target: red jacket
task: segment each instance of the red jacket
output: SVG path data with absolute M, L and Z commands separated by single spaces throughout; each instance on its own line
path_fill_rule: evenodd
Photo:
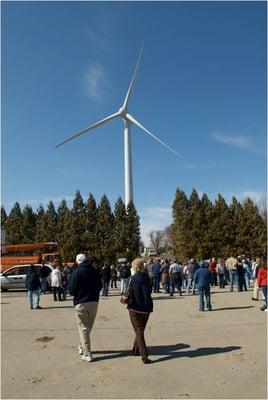
M 258 272 L 257 279 L 257 283 L 259 287 L 266 286 L 267 286 L 267 268 L 261 267 Z

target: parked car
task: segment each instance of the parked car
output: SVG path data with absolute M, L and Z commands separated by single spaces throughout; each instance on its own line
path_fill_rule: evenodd
M 25 289 L 26 291 L 26 274 L 27 274 L 29 270 L 30 264 L 26 264 L 28 265 L 17 265 L 10 268 L 4 272 L 0 273 L 1 291 L 6 291 L 10 289 Z M 45 267 L 49 269 L 49 275 L 47 279 L 48 283 L 49 287 L 51 282 L 51 278 L 50 276 L 53 269 L 51 265 L 49 264 L 45 264 Z M 41 264 L 34 264 L 36 268 L 36 269 L 38 273 L 41 267 Z

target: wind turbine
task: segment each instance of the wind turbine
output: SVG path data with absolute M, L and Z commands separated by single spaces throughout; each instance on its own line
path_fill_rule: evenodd
M 124 150 L 125 172 L 125 202 L 126 208 L 130 201 L 133 201 L 133 188 L 132 169 L 131 146 L 131 123 L 137 126 L 177 156 L 183 159 L 183 157 L 170 147 L 148 130 L 131 115 L 128 111 L 128 107 L 129 101 L 135 82 L 143 50 L 143 43 L 142 43 L 137 61 L 133 75 L 123 104 L 116 113 L 110 115 L 93 124 L 79 132 L 68 138 L 56 146 L 57 148 L 78 137 L 110 121 L 119 117 L 123 118 L 124 124 Z

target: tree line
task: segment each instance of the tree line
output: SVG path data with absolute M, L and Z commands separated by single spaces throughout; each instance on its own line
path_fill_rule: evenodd
M 173 212 L 173 222 L 170 228 L 172 245 L 175 255 L 183 261 L 189 260 L 190 258 L 203 259 L 208 259 L 212 256 L 226 258 L 230 256 L 246 255 L 248 257 L 261 257 L 266 258 L 267 254 L 267 221 L 265 215 L 262 216 L 258 208 L 249 197 L 241 204 L 234 196 L 229 206 L 221 194 L 217 195 L 214 205 L 205 193 L 200 197 L 194 187 L 188 199 L 186 194 L 178 188 L 176 192 L 172 208 Z
M 41 204 L 35 213 L 30 205 L 26 205 L 22 210 L 19 202 L 16 202 L 8 214 L 3 206 L 1 209 L 1 227 L 5 230 L 7 243 L 15 244 L 58 241 L 60 254 L 63 261 L 73 261 L 78 253 L 83 252 L 99 261 L 104 261 L 114 263 L 118 257 L 126 257 L 130 260 L 134 259 L 139 253 L 140 239 L 140 225 L 139 218 L 134 205 L 131 201 L 126 208 L 120 196 L 115 204 L 114 211 L 112 211 L 109 201 L 106 195 L 102 196 L 98 206 L 92 194 L 84 201 L 79 190 L 77 191 L 73 200 L 71 209 L 64 198 L 56 210 L 53 201 L 49 202 L 46 209 Z

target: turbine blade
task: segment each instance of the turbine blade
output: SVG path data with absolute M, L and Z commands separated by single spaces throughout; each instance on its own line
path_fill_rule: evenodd
M 126 108 L 128 104 L 129 99 L 134 85 L 136 79 L 136 75 L 138 70 L 141 58 L 143 50 L 144 43 L 142 40 L 142 42 L 138 58 L 134 72 L 133 76 L 131 80 L 130 85 L 127 92 L 123 105 L 123 108 Z
M 81 131 L 70 137 L 62 142 L 56 146 L 55 147 L 57 148 L 74 139 L 84 134 L 89 131 L 102 125 L 119 116 L 121 115 L 118 112 L 106 117 L 99 121 L 93 124 Z
M 170 147 L 161 140 L 154 135 L 149 131 L 142 125 L 132 116 L 128 113 L 127 112 L 126 117 L 126 118 L 131 122 L 139 127 L 152 137 L 161 144 L 176 155 L 181 158 L 184 159 L 183 157 Z

